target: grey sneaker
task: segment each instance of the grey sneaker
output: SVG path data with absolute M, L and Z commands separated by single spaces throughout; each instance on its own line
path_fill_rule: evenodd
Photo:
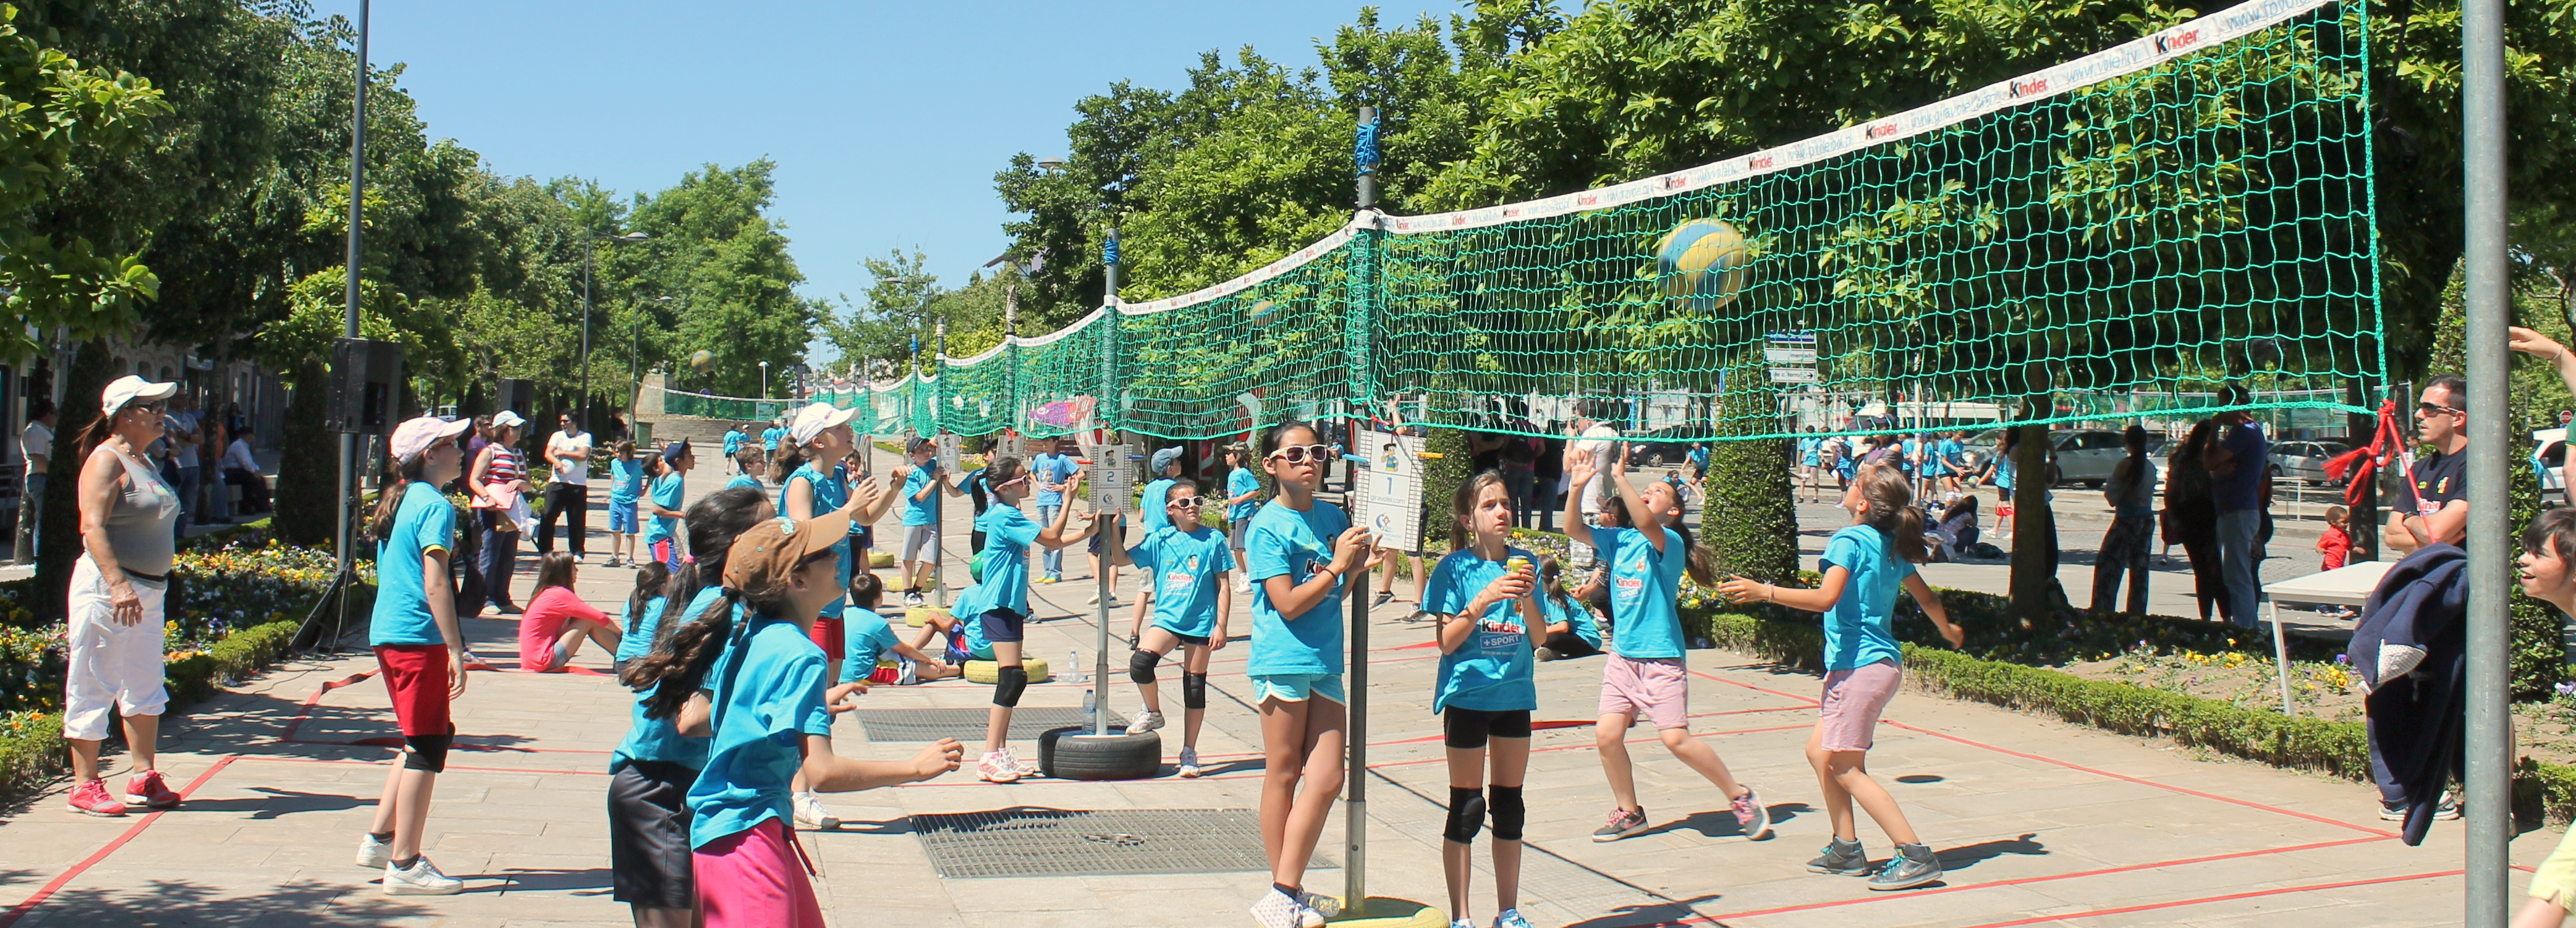
M 388 895 L 450 895 L 462 892 L 464 887 L 463 881 L 447 876 L 423 855 L 416 858 L 408 868 L 393 862 L 387 862 L 382 881 L 382 891 Z
M 1896 853 L 1884 867 L 1867 881 L 1867 888 L 1874 891 L 1885 891 L 1907 889 L 1938 881 L 1942 875 L 1942 867 L 1938 859 L 1925 844 L 1898 844 Z
M 1162 728 L 1165 723 L 1165 719 L 1161 713 L 1149 710 L 1141 713 L 1126 726 L 1127 733 L 1131 735 L 1151 732 Z
M 384 869 L 390 861 L 390 842 L 378 840 L 373 834 L 362 833 L 355 858 L 356 866 L 371 869 Z
M 1846 842 L 1836 837 L 1823 850 L 1821 856 L 1807 863 L 1807 869 L 1813 873 L 1850 876 L 1866 876 L 1871 871 L 1863 845 L 1856 841 Z
M 1593 833 L 1592 838 L 1595 842 L 1605 842 L 1615 841 L 1644 830 L 1648 827 L 1648 821 L 1641 806 L 1635 810 L 1615 808 L 1603 826 Z
M 1766 808 L 1757 793 L 1747 784 L 1745 795 L 1730 800 L 1731 810 L 1747 840 L 1760 840 L 1770 835 L 1772 828 Z
M 1557 660 L 1558 656 L 1554 650 L 1545 646 L 1540 646 L 1534 649 L 1533 656 L 1536 661 L 1545 662 Z

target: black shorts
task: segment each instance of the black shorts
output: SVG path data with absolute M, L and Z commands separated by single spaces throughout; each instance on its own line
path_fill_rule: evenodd
M 699 772 L 676 763 L 657 761 L 624 761 L 617 767 L 608 786 L 608 817 L 610 830 L 614 901 L 673 909 L 690 909 L 696 904 L 690 831 L 691 815 L 684 799 Z
M 1022 629 L 1026 618 L 1019 613 L 1008 609 L 993 609 L 984 613 L 979 619 L 985 640 L 991 643 L 1020 643 L 1023 639 Z
M 1443 709 L 1445 747 L 1460 749 L 1476 749 L 1486 747 L 1490 738 L 1531 738 L 1533 729 L 1531 710 L 1488 711 L 1468 709 L 1453 706 Z
M 1172 635 L 1183 645 L 1192 646 L 1207 646 L 1211 640 L 1210 636 L 1183 634 L 1166 627 L 1156 626 L 1155 627 Z

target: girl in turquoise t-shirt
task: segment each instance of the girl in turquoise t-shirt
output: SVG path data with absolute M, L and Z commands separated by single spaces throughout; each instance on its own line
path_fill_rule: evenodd
M 1889 623 L 1899 588 L 1910 594 L 1953 647 L 1963 642 L 1963 630 L 1949 621 L 1939 598 L 1915 572 L 1914 565 L 1928 559 L 1921 513 L 1912 506 L 1911 479 L 1891 462 L 1864 465 L 1842 500 L 1855 522 L 1830 538 L 1822 563 L 1822 584 L 1816 589 L 1785 588 L 1733 576 L 1718 587 L 1721 595 L 1733 602 L 1767 602 L 1824 614 L 1827 671 L 1817 724 L 1805 748 L 1824 794 L 1834 837 L 1821 856 L 1808 864 L 1812 872 L 1851 875 L 1870 872 L 1867 856 L 1858 840 L 1852 808 L 1856 800 L 1896 845 L 1897 854 L 1868 881 L 1872 890 L 1904 889 L 1937 881 L 1943 872 L 1936 856 L 1921 842 L 1891 795 L 1868 775 L 1865 764 L 1875 725 L 1901 683 L 1900 655 Z
M 1568 537 L 1575 543 L 1593 545 L 1607 564 L 1613 625 L 1612 652 L 1605 659 L 1595 742 L 1615 804 L 1604 825 L 1592 834 L 1596 842 L 1614 841 L 1643 831 L 1651 824 L 1636 794 L 1633 763 L 1625 744 L 1626 731 L 1642 717 L 1651 722 L 1668 750 L 1728 796 L 1733 815 L 1746 838 L 1759 840 L 1772 830 L 1766 809 L 1754 789 L 1737 781 L 1716 752 L 1689 732 L 1688 681 L 1678 609 L 1679 584 L 1685 574 L 1704 587 L 1716 582 L 1710 555 L 1696 544 L 1681 523 L 1682 506 L 1670 483 L 1654 480 L 1641 490 L 1628 479 L 1624 453 L 1607 456 L 1608 483 L 1618 496 L 1601 513 L 1626 527 L 1587 526 L 1577 498 L 1568 497 L 1565 513 Z M 1565 462 L 1572 486 L 1588 486 L 1605 468 L 1588 450 L 1570 447 Z
M 645 479 L 644 461 L 636 455 L 633 441 L 618 441 L 614 447 L 614 456 L 610 462 L 611 480 L 609 491 L 609 526 L 612 537 L 611 555 L 604 566 L 615 567 L 636 561 L 636 537 L 640 531 L 639 516 L 639 501 Z
M 1341 787 L 1348 715 L 1343 684 L 1343 599 L 1354 575 L 1363 580 L 1376 563 L 1372 533 L 1352 526 L 1341 508 L 1314 498 L 1333 453 L 1315 429 L 1301 422 L 1274 427 L 1264 442 L 1263 466 L 1275 477 L 1279 494 L 1256 513 L 1247 532 L 1246 552 L 1253 589 L 1250 611 L 1253 623 L 1247 671 L 1255 690 L 1266 756 L 1259 812 L 1274 887 L 1250 908 L 1263 928 L 1297 928 L 1338 913 L 1338 901 L 1303 891 L 1302 878 Z
M 1432 709 L 1443 717 L 1449 783 L 1448 814 L 1442 853 L 1453 927 L 1476 928 L 1468 915 L 1472 841 L 1488 812 L 1493 822 L 1492 854 L 1497 896 L 1496 928 L 1528 928 L 1530 923 L 1517 912 L 1525 805 L 1522 794 L 1536 704 L 1531 630 L 1544 628 L 1545 619 L 1532 593 L 1536 580 L 1534 555 L 1507 544 L 1514 514 L 1509 490 L 1498 471 L 1486 471 L 1461 484 L 1452 501 L 1451 551 L 1428 574 L 1421 608 L 1437 619 L 1436 642 L 1442 652 Z
M 1590 608 L 1564 586 L 1562 563 L 1555 558 L 1545 556 L 1539 560 L 1540 589 L 1539 606 L 1547 621 L 1546 636 L 1534 655 L 1538 661 L 1547 661 L 1584 657 L 1600 653 L 1604 642 L 1598 620 Z
M 1175 648 L 1183 649 L 1183 746 L 1177 759 L 1180 776 L 1191 779 L 1202 775 L 1195 747 L 1205 719 L 1208 672 L 1213 652 L 1226 647 L 1233 594 L 1225 576 L 1230 566 L 1224 536 L 1199 522 L 1199 515 L 1211 501 L 1190 478 L 1169 479 L 1160 501 L 1148 494 L 1144 504 L 1161 503 L 1168 521 L 1165 529 L 1148 532 L 1140 542 L 1123 552 L 1111 551 L 1118 565 L 1137 564 L 1143 577 L 1140 607 L 1150 601 L 1155 624 L 1141 632 L 1129 660 L 1130 680 L 1138 685 L 1145 711 L 1127 726 L 1130 733 L 1153 731 L 1163 725 L 1156 667 Z

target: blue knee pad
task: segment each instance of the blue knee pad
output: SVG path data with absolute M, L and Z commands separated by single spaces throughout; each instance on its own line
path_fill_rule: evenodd
M 1447 818 L 1444 836 L 1447 840 L 1463 844 L 1471 843 L 1482 827 L 1486 811 L 1486 803 L 1480 790 L 1472 788 L 1451 787 Z
M 993 705 L 1008 708 L 1015 708 L 1028 684 L 1028 676 L 1024 666 L 1012 665 L 998 668 Z
M 1522 837 L 1526 814 L 1522 787 L 1494 785 L 1490 787 L 1490 805 L 1494 835 L 1499 840 L 1520 841 Z

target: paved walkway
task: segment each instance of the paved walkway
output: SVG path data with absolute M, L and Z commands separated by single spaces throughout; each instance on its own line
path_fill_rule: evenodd
M 1911 892 L 1873 895 L 1854 880 L 1802 871 L 1829 830 L 1801 750 L 1818 681 L 1719 650 L 1691 655 L 1694 726 L 1769 803 L 1778 835 L 1756 843 L 1740 837 L 1721 795 L 1637 730 L 1630 737 L 1653 830 L 1611 845 L 1587 839 L 1609 806 L 1589 729 L 1600 659 L 1540 664 L 1541 721 L 1531 765 L 1524 911 L 1539 925 L 2167 925 L 2279 924 L 2285 912 L 2316 924 L 2433 925 L 2459 922 L 2460 827 L 2443 822 L 2423 848 L 2405 848 L 2378 819 L 2369 787 L 2238 762 L 1917 692 L 1899 698 L 1880 731 L 1873 765 L 1950 868 L 1947 883 Z M 475 674 L 457 713 L 465 747 L 441 779 L 427 850 L 470 891 L 451 898 L 387 898 L 350 858 L 389 761 L 390 712 L 370 658 L 355 653 L 287 663 L 169 723 L 161 763 L 190 797 L 176 812 L 106 821 L 65 812 L 59 787 L 0 816 L 0 925 L 625 925 L 627 910 L 609 900 L 603 798 L 607 752 L 625 732 L 627 695 L 602 675 L 607 656 L 585 651 L 575 673 L 537 676 L 507 671 L 512 624 L 476 619 L 468 632 L 505 672 Z M 830 797 L 843 828 L 804 834 L 833 923 L 848 926 L 1234 925 L 1266 882 L 1261 873 L 942 879 L 912 832 L 908 815 L 1006 809 L 1249 809 L 1256 805 L 1261 762 L 1239 640 L 1217 656 L 1202 780 L 982 785 L 959 773 L 914 786 Z M 1441 903 L 1437 847 L 1446 781 L 1427 693 L 1437 654 L 1401 602 L 1379 610 L 1373 627 L 1369 887 L 1374 894 Z M 1089 670 L 1095 626 L 1081 605 L 1088 583 L 1040 587 L 1031 653 L 1056 660 L 1077 649 Z M 989 688 L 946 682 L 868 693 L 864 710 L 981 709 Z M 859 721 L 844 718 L 835 734 L 838 751 L 888 758 L 911 755 L 916 743 L 870 744 Z M 1056 681 L 1031 687 L 1024 707 L 1080 707 L 1084 687 Z M 580 585 L 604 609 L 622 601 L 623 571 L 591 570 Z M 2560 837 L 2544 829 L 2516 840 L 2515 860 L 2536 865 Z M 963 554 L 966 505 L 950 503 L 950 553 Z M 1480 845 L 1476 917 L 1489 923 L 1491 891 Z M 1322 852 L 1338 866 L 1344 837 L 1337 809 Z M 1134 691 L 1115 673 L 1111 708 L 1133 712 Z M 1343 872 L 1319 868 L 1309 885 L 1337 892 Z M 1886 839 L 1864 822 L 1862 839 L 1883 859 Z

